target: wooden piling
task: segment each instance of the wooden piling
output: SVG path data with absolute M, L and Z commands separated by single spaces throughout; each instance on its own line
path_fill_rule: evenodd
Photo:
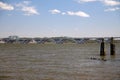
M 105 56 L 105 55 L 104 46 L 105 48 L 104 43 L 104 39 L 102 37 L 102 41 L 100 47 L 100 56 Z
M 112 36 L 110 43 L 110 55 L 115 55 L 115 43 L 114 45 L 113 41 L 114 43 L 113 38 Z

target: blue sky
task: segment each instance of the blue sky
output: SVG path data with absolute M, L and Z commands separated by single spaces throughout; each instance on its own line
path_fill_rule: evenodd
M 74 37 L 112 37 L 110 36 L 116 37 L 120 37 L 120 0 L 0 0 L 0 36 L 1 38 L 10 36 L 11 35 L 17 35 L 21 37 L 59 37 L 63 36 Z

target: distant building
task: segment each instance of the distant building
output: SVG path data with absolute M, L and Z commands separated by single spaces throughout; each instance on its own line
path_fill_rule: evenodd
M 28 44 L 31 40 L 30 38 L 19 38 L 18 43 L 24 44 Z
M 83 38 L 76 38 L 74 39 L 75 43 L 80 44 L 85 42 L 85 39 Z
M 18 40 L 20 38 L 17 36 L 9 36 L 9 38 L 8 36 L 9 40 Z
M 19 39 L 19 37 L 17 36 L 10 36 L 5 40 L 7 44 L 8 43 L 17 43 Z

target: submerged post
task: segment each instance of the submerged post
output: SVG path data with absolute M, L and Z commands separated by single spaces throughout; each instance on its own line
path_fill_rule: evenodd
M 104 38 L 102 38 L 102 41 L 100 47 L 100 56 L 105 56 L 104 45 Z
M 110 55 L 115 55 L 115 44 L 113 42 L 113 36 L 110 41 Z

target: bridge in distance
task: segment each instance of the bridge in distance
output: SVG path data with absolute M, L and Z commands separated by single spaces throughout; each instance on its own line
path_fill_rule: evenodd
M 104 38 L 105 42 L 109 42 L 111 37 L 89 37 L 77 38 L 63 37 L 58 37 L 44 38 L 20 38 L 17 36 L 9 36 L 8 38 L 4 38 L 0 39 L 0 43 L 21 43 L 25 44 L 30 43 L 37 43 L 41 44 L 39 43 L 52 42 L 58 44 L 62 44 L 63 43 L 68 42 L 79 43 L 77 44 L 81 43 L 85 43 L 87 41 L 92 41 L 101 42 L 101 39 Z M 114 40 L 120 40 L 120 37 L 113 37 Z

